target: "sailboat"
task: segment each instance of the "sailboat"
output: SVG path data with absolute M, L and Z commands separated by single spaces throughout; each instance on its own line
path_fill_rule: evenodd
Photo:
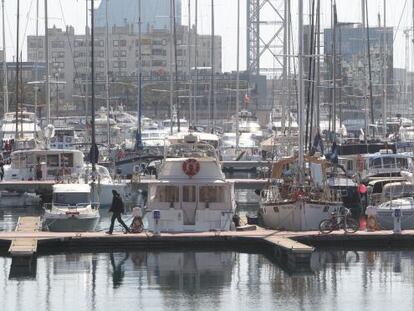
M 319 223 L 334 211 L 339 209 L 343 205 L 340 199 L 340 195 L 329 188 L 327 184 L 326 171 L 328 164 L 326 160 L 322 160 L 315 157 L 305 157 L 304 152 L 304 97 L 303 64 L 304 57 L 303 46 L 303 0 L 299 0 L 299 36 L 298 79 L 298 97 L 299 101 L 298 114 L 299 136 L 299 147 L 298 154 L 291 157 L 281 159 L 273 165 L 272 174 L 272 181 L 268 188 L 261 193 L 259 216 L 265 226 L 274 229 L 282 229 L 294 231 L 314 230 L 319 228 Z

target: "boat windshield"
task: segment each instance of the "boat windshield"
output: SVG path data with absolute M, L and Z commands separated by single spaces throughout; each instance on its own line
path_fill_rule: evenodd
M 90 201 L 90 194 L 87 192 L 59 192 L 53 194 L 53 203 L 57 205 L 76 205 L 82 203 L 89 203 Z
M 167 152 L 167 157 L 176 157 L 180 158 L 189 157 L 193 158 L 212 157 L 216 158 L 216 151 L 214 147 L 208 144 L 198 143 L 193 144 L 175 144 L 168 147 Z

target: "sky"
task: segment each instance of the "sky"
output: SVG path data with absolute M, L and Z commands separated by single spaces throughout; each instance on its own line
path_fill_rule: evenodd
M 222 60 L 224 71 L 236 70 L 236 58 L 237 0 L 214 0 L 215 16 L 215 33 L 222 36 L 223 55 Z M 412 14 L 413 0 L 385 0 L 387 8 L 387 26 L 394 26 L 395 37 L 394 52 L 394 67 L 405 68 L 405 41 L 403 31 L 412 25 Z M 85 0 L 49 0 L 48 10 L 49 14 L 49 27 L 56 26 L 64 29 L 66 25 L 74 25 L 76 33 L 83 33 L 85 25 Z M 36 34 L 36 2 L 39 1 L 40 7 L 39 34 L 44 34 L 44 0 L 20 0 L 21 5 L 20 18 L 20 44 L 23 49 L 23 59 L 26 60 L 26 36 Z M 16 53 L 16 16 L 17 0 L 5 0 L 6 26 L 6 45 L 7 59 L 11 61 Z M 361 22 L 361 0 L 337 0 L 338 22 Z M 240 37 L 240 70 L 246 69 L 246 0 L 239 0 L 241 8 Z M 211 0 L 198 0 L 199 4 L 199 33 L 209 34 L 211 30 Z M 384 0 L 368 0 L 369 22 L 370 26 L 378 26 L 378 15 L 380 12 L 382 18 Z M 330 26 L 330 0 L 321 0 L 321 15 L 322 28 Z M 298 0 L 292 0 L 292 22 L 295 41 L 297 36 L 297 6 Z M 183 23 L 188 24 L 187 10 L 189 1 L 191 1 L 191 6 L 194 7 L 194 0 L 182 0 L 183 10 Z M 263 38 L 267 38 L 275 32 L 274 28 L 269 27 L 264 30 Z M 283 7 L 283 0 L 269 0 L 278 7 Z M 308 14 L 308 5 L 311 0 L 304 0 L 305 14 Z M 270 20 L 273 15 L 273 10 L 267 9 L 265 13 Z M 414 48 L 410 45 L 410 54 L 414 54 Z M 99 6 L 100 0 L 95 0 L 95 7 Z M 267 67 L 273 66 L 268 59 Z M 192 22 L 194 22 L 194 12 L 192 12 Z M 305 24 L 308 19 L 305 15 Z

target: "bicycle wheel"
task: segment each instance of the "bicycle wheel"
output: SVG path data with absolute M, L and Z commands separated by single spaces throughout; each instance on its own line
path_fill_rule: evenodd
M 359 229 L 359 225 L 357 221 L 352 218 L 347 218 L 344 222 L 344 228 L 345 232 L 349 233 L 353 233 L 357 231 Z
M 319 225 L 319 230 L 321 233 L 325 233 L 325 234 L 329 233 L 333 231 L 334 227 L 331 220 L 329 219 L 324 219 L 326 220 L 322 220 Z

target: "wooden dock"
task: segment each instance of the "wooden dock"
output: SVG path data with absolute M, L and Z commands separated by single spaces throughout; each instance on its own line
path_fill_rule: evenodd
M 15 229 L 15 232 L 21 234 L 33 234 L 33 236 L 28 236 L 18 235 L 13 238 L 10 245 L 9 252 L 12 257 L 32 257 L 37 251 L 38 238 L 34 235 L 41 230 L 41 221 L 40 217 L 19 217 L 18 222 Z
M 414 245 L 414 230 L 403 230 L 401 234 L 395 234 L 391 231 L 378 231 L 372 232 L 360 231 L 348 234 L 343 231 L 336 231 L 329 234 L 322 234 L 316 231 L 300 232 L 295 232 L 268 230 L 259 227 L 251 228 L 257 230 L 245 231 L 162 233 L 156 236 L 150 232 L 146 232 L 134 234 L 124 234 L 120 231 L 110 235 L 100 232 L 46 232 L 40 231 L 40 217 L 20 217 L 15 231 L 5 232 L 0 232 L 0 247 L 4 249 L 9 246 L 9 253 L 16 262 L 21 266 L 25 263 L 29 266 L 33 264 L 30 260 L 43 253 L 54 252 L 104 251 L 115 250 L 139 249 L 145 251 L 152 250 L 191 249 L 195 250 L 204 249 L 214 251 L 222 249 L 244 252 L 264 253 L 277 262 L 283 263 L 292 271 L 310 269 L 310 261 L 315 248 L 320 246 L 349 247 L 356 249 L 360 247 L 397 247 Z

